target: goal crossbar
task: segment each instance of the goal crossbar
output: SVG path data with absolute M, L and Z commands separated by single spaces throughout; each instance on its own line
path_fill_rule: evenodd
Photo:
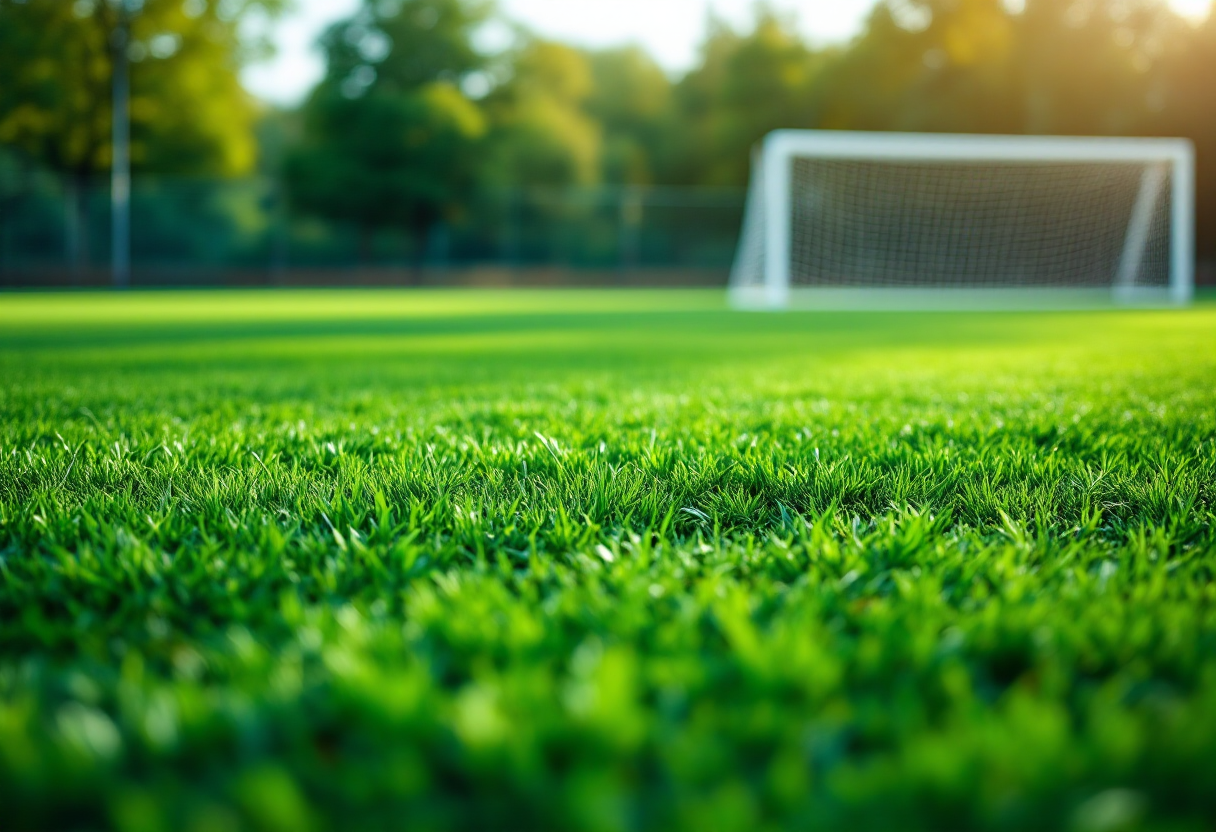
M 836 308 L 1043 308 L 1118 304 L 1181 305 L 1192 301 L 1194 281 L 1194 148 L 1188 140 L 1151 138 L 1006 136 L 779 130 L 768 135 L 757 152 L 742 237 L 732 276 L 731 300 L 739 307 L 779 309 L 797 305 Z M 869 164 L 875 172 L 870 185 L 886 170 L 901 172 L 922 168 L 937 171 L 939 190 L 948 190 L 953 167 L 1001 171 L 1003 177 L 992 176 L 990 203 L 1002 199 L 1000 187 L 1018 187 L 1018 168 L 1046 170 L 1049 183 L 1052 166 L 1098 171 L 1119 165 L 1140 167 L 1122 222 L 1116 214 L 1125 207 L 1098 204 L 1094 210 L 1112 211 L 1121 245 L 1112 258 L 1109 278 L 1101 285 L 934 285 L 930 274 L 924 286 L 852 284 L 839 270 L 821 277 L 812 263 L 800 265 L 812 278 L 792 273 L 795 226 L 795 161 L 813 165 Z M 1158 214 L 1163 247 L 1168 245 L 1168 281 L 1150 286 L 1137 284 Z M 832 233 L 846 237 L 864 218 L 853 217 L 865 209 L 848 202 L 854 226 L 833 224 Z M 823 198 L 799 209 L 804 213 L 833 212 L 832 199 Z M 832 185 L 840 203 L 846 202 L 850 182 L 842 173 Z M 966 244 L 966 220 L 954 215 L 952 233 Z M 918 234 L 931 228 L 923 210 L 916 218 Z M 835 240 L 835 244 L 863 247 L 868 243 L 859 235 L 855 242 Z

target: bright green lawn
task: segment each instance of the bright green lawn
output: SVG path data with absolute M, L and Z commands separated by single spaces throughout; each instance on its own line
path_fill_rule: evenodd
M 714 293 L 316 293 L 0 295 L 0 824 L 4 829 L 255 830 L 518 828 L 577 830 L 1203 830 L 1216 820 L 1216 310 L 1047 314 L 733 314 Z

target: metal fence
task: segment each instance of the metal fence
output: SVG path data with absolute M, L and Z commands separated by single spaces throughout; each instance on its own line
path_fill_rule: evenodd
M 133 283 L 147 285 L 174 285 L 378 282 L 466 283 L 474 275 L 497 275 L 501 281 L 568 283 L 723 283 L 730 266 L 742 218 L 744 193 L 734 189 L 603 187 L 591 189 L 532 189 L 489 192 L 469 202 L 456 218 L 434 226 L 423 241 L 405 229 L 382 228 L 365 234 L 352 225 L 297 213 L 284 189 L 269 177 L 231 180 L 142 177 L 133 181 L 131 253 Z M 82 183 L 11 163 L 0 164 L 0 285 L 86 285 L 106 282 L 110 255 L 108 182 Z

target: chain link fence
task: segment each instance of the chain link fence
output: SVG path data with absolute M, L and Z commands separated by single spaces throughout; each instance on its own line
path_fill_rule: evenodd
M 271 178 L 224 180 L 148 176 L 133 181 L 131 208 L 132 283 L 143 286 L 408 284 L 455 285 L 471 283 L 609 285 L 725 285 L 745 206 L 743 190 L 657 187 L 609 187 L 574 189 L 525 189 L 488 192 L 469 202 L 458 216 L 434 226 L 423 240 L 406 229 L 380 228 L 371 231 L 295 212 L 285 188 Z M 0 286 L 102 285 L 109 281 L 109 182 L 74 180 L 0 159 Z

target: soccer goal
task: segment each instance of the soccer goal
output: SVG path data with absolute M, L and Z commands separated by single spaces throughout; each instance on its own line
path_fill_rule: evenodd
M 767 137 L 756 154 L 742 233 L 731 278 L 731 301 L 741 308 L 1058 308 L 1117 304 L 1184 305 L 1192 300 L 1194 277 L 1194 150 L 1187 140 L 1138 138 L 1080 138 L 874 133 L 831 131 L 777 131 Z

